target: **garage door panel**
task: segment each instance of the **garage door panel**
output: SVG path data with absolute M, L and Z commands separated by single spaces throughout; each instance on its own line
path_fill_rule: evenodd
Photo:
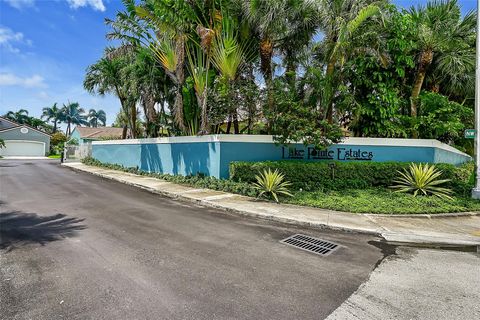
M 5 148 L 0 148 L 0 154 L 4 156 L 45 156 L 45 143 L 33 141 L 24 141 L 6 140 L 5 143 Z

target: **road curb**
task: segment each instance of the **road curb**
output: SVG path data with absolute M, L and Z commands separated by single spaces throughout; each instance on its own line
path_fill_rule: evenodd
M 379 228 L 375 230 L 372 229 L 348 227 L 337 225 L 331 225 L 324 223 L 300 220 L 292 218 L 280 217 L 273 214 L 261 214 L 233 208 L 221 205 L 217 203 L 206 200 L 189 197 L 180 193 L 159 190 L 147 186 L 117 178 L 117 177 L 106 174 L 84 170 L 73 166 L 61 165 L 78 172 L 86 173 L 106 179 L 118 182 L 144 190 L 154 194 L 158 194 L 172 199 L 176 199 L 205 206 L 211 208 L 219 209 L 228 214 L 229 213 L 237 215 L 299 226 L 348 232 L 373 235 L 381 238 L 387 243 L 398 245 L 402 244 L 416 246 L 414 245 L 435 247 L 444 246 L 467 247 L 476 246 L 480 249 L 480 240 L 471 241 L 460 239 L 445 241 L 445 238 L 439 239 L 436 237 L 415 235 L 422 238 L 420 241 L 412 241 L 413 234 L 404 234 L 402 238 L 391 239 L 387 236 L 388 232 L 380 225 L 376 224 Z M 417 215 L 388 215 L 366 214 L 356 214 L 370 218 L 377 217 L 406 218 L 413 218 Z M 436 214 L 441 218 L 450 218 L 466 216 L 475 216 L 479 214 L 475 212 L 468 212 L 460 214 Z M 431 219 L 433 215 L 420 215 L 424 219 Z M 141 177 L 138 175 L 121 172 L 123 174 L 130 174 L 136 177 Z
M 256 218 L 268 221 L 272 221 L 299 226 L 348 232 L 372 235 L 382 237 L 382 231 L 377 231 L 360 228 L 349 228 L 340 226 L 336 226 L 320 223 L 305 221 L 289 218 L 279 217 L 275 215 L 258 214 L 250 212 L 227 207 L 205 200 L 192 198 L 181 194 L 158 190 L 138 184 L 119 179 L 115 177 L 96 172 L 87 171 L 71 166 L 65 165 L 65 167 L 78 172 L 87 173 L 101 178 L 118 182 L 144 190 L 154 194 L 158 194 L 172 199 L 176 199 L 197 204 L 216 209 L 219 209 L 225 212 L 246 217 Z

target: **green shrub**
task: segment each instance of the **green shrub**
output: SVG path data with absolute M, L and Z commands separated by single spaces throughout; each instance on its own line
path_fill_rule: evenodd
M 259 196 L 264 196 L 272 198 L 278 203 L 279 201 L 278 196 L 282 195 L 287 196 L 294 196 L 288 191 L 289 182 L 284 180 L 284 175 L 280 173 L 276 168 L 275 172 L 268 169 L 256 176 L 257 181 L 254 185 L 256 189 L 260 191 Z
M 84 158 L 81 162 L 87 165 L 95 166 L 141 175 L 147 176 L 160 179 L 179 184 L 191 186 L 198 188 L 205 188 L 232 193 L 240 194 L 252 197 L 256 197 L 259 195 L 259 191 L 251 184 L 219 179 L 212 177 L 208 177 L 201 175 L 182 176 L 143 171 L 136 167 L 125 167 L 121 165 L 104 163 L 91 157 Z
M 397 190 L 394 192 L 407 193 L 413 193 L 414 197 L 418 195 L 431 195 L 452 200 L 451 194 L 453 190 L 439 186 L 451 180 L 447 179 L 438 179 L 442 176 L 442 171 L 439 171 L 434 164 L 427 164 L 429 163 L 421 164 L 411 163 L 408 169 L 404 169 L 403 172 L 398 170 L 399 178 L 393 182 L 398 184 L 390 187 Z
M 397 172 L 409 167 L 409 163 L 395 162 L 315 162 L 288 160 L 282 161 L 248 162 L 231 162 L 230 167 L 230 176 L 231 180 L 239 182 L 254 183 L 256 180 L 255 176 L 269 168 L 273 170 L 278 169 L 291 184 L 291 189 L 295 190 L 316 191 L 322 191 L 352 189 L 361 189 L 375 187 L 387 187 L 392 185 L 397 177 Z M 468 163 L 458 166 L 437 163 L 436 168 L 442 171 L 442 179 L 451 179 L 444 186 L 453 190 L 455 194 L 465 196 L 470 194 L 473 184 L 473 163 Z M 331 164 L 335 165 L 332 169 Z

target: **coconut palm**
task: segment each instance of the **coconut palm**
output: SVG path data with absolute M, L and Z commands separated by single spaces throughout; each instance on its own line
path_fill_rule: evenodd
M 450 0 L 448 1 L 429 1 L 426 6 L 411 7 L 409 13 L 417 27 L 416 40 L 418 48 L 418 59 L 415 77 L 410 98 L 411 107 L 410 112 L 412 117 L 417 117 L 417 112 L 418 98 L 424 83 L 425 78 L 430 67 L 437 57 L 438 62 L 437 67 L 441 68 L 448 79 L 447 82 L 458 79 L 459 81 L 453 83 L 454 86 L 462 83 L 461 74 L 472 68 L 474 56 L 471 49 L 475 38 L 475 16 L 474 12 L 468 13 L 463 19 L 457 0 Z M 448 77 L 448 72 L 454 72 L 459 77 Z
M 63 118 L 63 114 L 62 109 L 57 107 L 57 103 L 54 103 L 52 107 L 46 107 L 42 109 L 43 111 L 41 117 L 42 119 L 46 119 L 48 121 L 52 121 L 53 123 L 53 133 L 57 132 L 57 125 Z
M 98 127 L 98 123 L 100 122 L 102 126 L 105 126 L 106 122 L 106 115 L 105 111 L 101 109 L 97 110 L 96 110 L 92 108 L 92 109 L 89 110 L 88 117 L 89 125 L 92 127 Z
M 68 103 L 63 105 L 62 112 L 63 114 L 63 118 L 67 125 L 66 131 L 66 135 L 70 137 L 71 131 L 71 126 L 74 125 L 88 125 L 87 117 L 83 114 L 85 113 L 84 109 L 80 107 L 78 103 L 77 102 L 69 103 L 71 102 Z

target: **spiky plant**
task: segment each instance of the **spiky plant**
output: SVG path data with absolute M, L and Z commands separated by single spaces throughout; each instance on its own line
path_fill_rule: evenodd
M 397 171 L 401 177 L 393 181 L 398 184 L 390 187 L 397 190 L 394 192 L 406 192 L 413 193 L 413 196 L 417 196 L 419 193 L 425 195 L 433 195 L 442 198 L 451 199 L 452 190 L 447 188 L 438 186 L 451 180 L 449 179 L 439 179 L 443 171 L 437 169 L 435 165 L 411 163 L 408 169 L 404 169 L 403 171 Z
M 284 181 L 284 175 L 276 169 L 272 172 L 270 168 L 268 168 L 258 175 L 255 176 L 257 182 L 253 184 L 255 188 L 260 191 L 259 197 L 263 196 L 267 196 L 272 198 L 278 203 L 279 201 L 278 196 L 281 195 L 289 196 L 293 196 L 289 191 L 287 187 L 291 185 L 291 183 L 287 181 Z

